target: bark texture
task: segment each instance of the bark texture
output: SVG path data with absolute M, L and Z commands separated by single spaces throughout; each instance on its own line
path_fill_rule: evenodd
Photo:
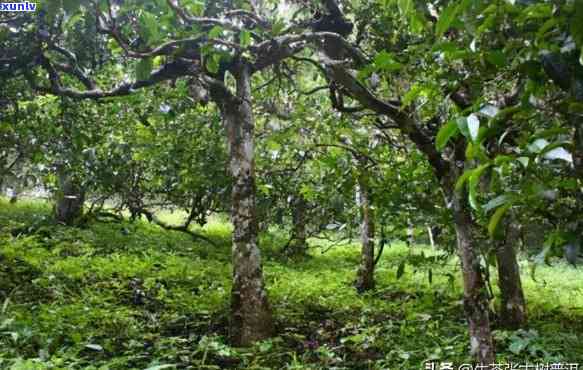
M 574 148 L 573 158 L 575 171 L 578 178 L 583 180 L 583 115 L 578 115 L 573 118 L 575 121 L 575 125 L 574 144 L 573 148 Z
M 292 200 L 292 215 L 293 223 L 292 240 L 290 244 L 290 254 L 296 256 L 306 256 L 308 247 L 307 245 L 306 222 L 306 210 L 307 206 L 306 201 L 302 195 L 295 195 Z
M 510 329 L 517 329 L 526 325 L 527 319 L 526 303 L 522 287 L 518 262 L 517 260 L 515 246 L 518 240 L 518 230 L 515 224 L 510 223 L 507 227 L 505 239 L 497 244 L 496 255 L 498 271 L 498 282 L 501 294 L 500 323 L 503 327 Z
M 361 240 L 362 244 L 360 265 L 357 276 L 356 286 L 357 292 L 362 292 L 373 289 L 375 285 L 374 274 L 374 246 L 375 230 L 374 211 L 371 206 L 371 198 L 368 174 L 364 173 L 359 176 L 358 182 L 360 190 L 359 193 L 360 197 L 361 219 Z
M 264 284 L 260 252 L 258 245 L 258 225 L 256 207 L 256 194 L 254 154 L 254 120 L 251 103 L 250 73 L 248 67 L 243 63 L 239 62 L 234 74 L 236 81 L 237 96 L 232 99 L 224 99 L 220 105 L 227 130 L 230 156 L 230 168 L 233 180 L 231 218 L 234 226 L 232 251 L 233 281 L 231 296 L 231 333 L 234 344 L 240 346 L 247 346 L 256 341 L 265 339 L 273 335 L 273 323 L 272 314 Z
M 74 225 L 80 218 L 83 214 L 83 207 L 85 199 L 85 191 L 72 177 L 65 169 L 61 168 L 58 171 L 58 182 L 59 188 L 56 196 L 55 211 L 55 220 L 60 223 L 63 223 L 67 225 Z
M 488 298 L 485 283 L 481 269 L 477 245 L 473 232 L 471 215 L 465 195 L 453 192 L 451 197 L 457 240 L 458 252 L 461 258 L 464 288 L 464 308 L 469 325 L 470 343 L 471 354 L 482 364 L 490 364 L 495 363 L 495 353 L 490 324 Z M 453 185 L 448 190 L 453 189 Z

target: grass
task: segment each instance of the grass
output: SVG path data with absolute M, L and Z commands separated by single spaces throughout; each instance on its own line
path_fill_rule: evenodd
M 93 223 L 81 228 L 68 228 L 47 222 L 50 207 L 47 203 L 22 201 L 14 206 L 0 199 L 0 369 L 161 369 L 165 368 L 208 369 L 232 368 L 251 369 L 420 369 L 427 360 L 460 363 L 468 362 L 468 340 L 462 307 L 458 265 L 453 257 L 438 264 L 427 258 L 416 258 L 421 262 L 406 265 L 404 273 L 398 280 L 395 272 L 402 261 L 412 261 L 410 254 L 430 256 L 440 254 L 424 246 L 416 246 L 411 250 L 397 243 L 386 249 L 376 272 L 377 287 L 374 292 L 358 296 L 352 286 L 360 252 L 357 245 L 337 246 L 324 253 L 328 246 L 312 242 L 311 257 L 304 260 L 287 260 L 278 253 L 287 238 L 280 230 L 261 235 L 265 277 L 277 323 L 278 335 L 251 348 L 234 348 L 228 345 L 228 318 L 230 283 L 230 225 L 220 218 L 214 218 L 200 231 L 213 240 L 218 247 L 193 241 L 188 235 L 163 230 L 148 223 Z M 530 277 L 528 262 L 522 260 L 523 282 L 529 306 L 530 324 L 528 329 L 516 332 L 496 330 L 495 335 L 499 362 L 583 362 L 583 272 L 561 263 L 538 268 L 535 281 Z M 179 223 L 181 214 L 164 214 L 165 222 Z

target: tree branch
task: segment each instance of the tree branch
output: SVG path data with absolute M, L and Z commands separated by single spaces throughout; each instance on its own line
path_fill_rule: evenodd
M 162 81 L 174 79 L 183 76 L 197 76 L 198 72 L 191 62 L 187 63 L 180 60 L 165 64 L 159 69 L 151 73 L 149 79 L 130 82 L 125 82 L 110 90 L 103 90 L 96 88 L 89 90 L 82 91 L 62 86 L 57 70 L 51 63 L 46 56 L 41 55 L 41 65 L 49 74 L 50 87 L 32 86 L 37 90 L 46 93 L 78 99 L 95 99 L 129 95 L 138 89 L 154 85 Z

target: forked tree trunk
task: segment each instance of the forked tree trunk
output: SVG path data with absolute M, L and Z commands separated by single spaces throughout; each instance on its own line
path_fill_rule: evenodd
M 505 235 L 505 239 L 497 244 L 496 255 L 498 271 L 498 282 L 501 294 L 500 322 L 503 327 L 510 329 L 517 329 L 526 325 L 527 317 L 526 304 L 521 282 L 519 267 L 516 255 L 515 245 L 518 240 L 518 231 L 515 224 L 509 223 Z
M 482 364 L 490 364 L 495 363 L 495 356 L 494 347 L 490 325 L 488 297 L 480 263 L 477 243 L 473 234 L 471 214 L 467 204 L 466 195 L 453 191 L 453 181 L 450 186 L 446 186 L 447 191 L 451 192 L 451 198 L 457 241 L 458 252 L 461 259 L 464 289 L 464 309 L 469 326 L 470 344 L 471 354 Z
M 359 188 L 361 216 L 361 239 L 362 245 L 360 266 L 357 275 L 356 288 L 358 292 L 362 292 L 373 289 L 375 285 L 374 276 L 374 246 L 375 230 L 374 211 L 371 206 L 371 198 L 368 174 L 365 170 L 360 175 L 358 179 Z
M 80 218 L 83 214 L 83 207 L 85 199 L 85 190 L 75 181 L 67 170 L 63 168 L 57 169 L 58 175 L 58 185 L 59 187 L 56 196 L 55 210 L 54 211 L 56 221 L 67 225 L 74 225 Z
M 290 254 L 296 256 L 305 256 L 307 252 L 306 218 L 306 208 L 307 206 L 306 201 L 300 193 L 299 195 L 293 196 L 292 202 L 292 216 L 293 222 L 292 241 L 290 244 Z
M 233 281 L 231 296 L 231 318 L 230 327 L 234 345 L 247 346 L 256 341 L 266 339 L 273 334 L 273 321 L 263 277 L 260 251 L 258 245 L 258 223 L 256 211 L 256 194 L 254 154 L 254 119 L 251 104 L 250 74 L 247 65 L 241 63 L 233 75 L 236 79 L 237 99 L 223 100 L 220 105 L 227 130 L 230 155 L 230 169 L 233 180 L 231 218 L 234 226 L 232 251 Z

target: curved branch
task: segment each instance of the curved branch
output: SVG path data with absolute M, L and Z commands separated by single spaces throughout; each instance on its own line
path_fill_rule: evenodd
M 329 89 L 329 85 L 324 85 L 313 88 L 307 91 L 302 91 L 298 89 L 296 91 L 301 95 L 311 95 L 319 91 Z
M 95 99 L 128 95 L 134 92 L 138 89 L 154 85 L 162 81 L 174 79 L 183 76 L 196 76 L 198 71 L 194 69 L 192 63 L 185 63 L 178 60 L 164 65 L 159 69 L 151 73 L 149 79 L 130 82 L 125 82 L 110 90 L 102 90 L 97 88 L 89 90 L 82 91 L 62 86 L 57 70 L 51 63 L 46 56 L 41 55 L 41 65 L 49 74 L 50 87 L 32 86 L 37 90 L 43 92 L 61 96 L 65 96 L 77 99 Z
M 293 56 L 297 53 L 305 48 L 307 43 L 313 43 L 317 45 L 321 45 L 326 43 L 330 40 L 341 46 L 346 53 L 358 64 L 368 64 L 369 58 L 357 48 L 352 45 L 343 37 L 336 33 L 324 31 L 322 32 L 307 32 L 299 34 L 281 36 L 270 39 L 249 47 L 249 50 L 257 56 L 257 59 L 253 65 L 254 72 L 278 63 L 282 60 Z M 346 63 L 346 61 L 341 62 Z
M 369 161 L 372 165 L 378 165 L 378 162 L 373 158 L 367 154 L 360 151 L 355 148 L 345 145 L 337 144 L 316 144 L 313 146 L 318 147 L 333 147 L 342 149 L 347 151 L 351 153 L 353 157 L 354 157 L 358 160 L 365 160 Z
M 178 17 L 188 24 L 192 24 L 196 23 L 201 25 L 218 26 L 235 31 L 241 31 L 241 28 L 230 22 L 226 20 L 217 18 L 203 17 L 196 17 L 188 14 L 184 7 L 179 5 L 178 0 L 167 0 L 167 3 L 169 6 L 175 13 Z M 239 12 L 234 15 L 241 15 Z
M 141 211 L 146 217 L 157 225 L 166 230 L 172 231 L 176 231 L 185 233 L 191 236 L 195 240 L 202 240 L 210 244 L 215 247 L 217 247 L 217 244 L 209 238 L 205 236 L 198 233 L 194 232 L 188 228 L 188 223 L 179 226 L 167 224 L 157 218 L 153 213 L 145 209 Z

